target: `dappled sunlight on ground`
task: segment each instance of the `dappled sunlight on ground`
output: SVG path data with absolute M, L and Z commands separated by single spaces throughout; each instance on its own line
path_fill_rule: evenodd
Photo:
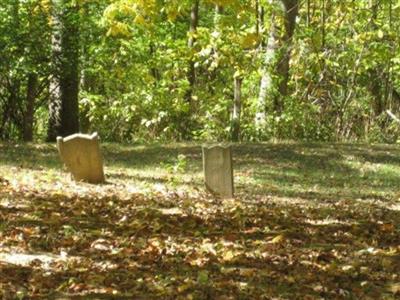
M 7 300 L 14 296 L 51 298 L 64 297 L 122 299 L 272 299 L 397 299 L 400 295 L 400 217 L 398 180 L 400 176 L 400 150 L 394 146 L 266 144 L 262 145 L 238 145 L 234 148 L 236 194 L 234 199 L 219 200 L 204 191 L 199 147 L 182 145 L 145 147 L 106 145 L 105 153 L 107 184 L 99 185 L 74 182 L 57 161 L 56 150 L 49 146 L 22 146 L 19 156 L 15 156 L 13 145 L 2 145 L 0 156 L 0 293 Z M 43 150 L 52 163 L 48 168 L 40 159 Z M 42 168 L 35 168 L 31 157 L 38 158 Z M 14 162 L 7 158 L 11 151 Z
M 52 264 L 59 262 L 67 263 L 69 261 L 78 259 L 75 257 L 67 257 L 64 252 L 59 255 L 57 255 L 50 253 L 20 253 L 10 250 L 7 252 L 0 252 L 0 263 L 5 263 L 17 265 L 27 267 L 34 265 L 38 266 L 45 270 L 50 270 Z

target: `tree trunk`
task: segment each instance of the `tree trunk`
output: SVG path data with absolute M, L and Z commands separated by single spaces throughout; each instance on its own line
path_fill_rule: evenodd
M 283 99 L 288 93 L 287 88 L 289 77 L 289 65 L 291 53 L 292 38 L 294 33 L 296 23 L 296 19 L 298 14 L 298 0 L 285 0 L 283 1 L 285 8 L 285 17 L 284 21 L 285 25 L 285 33 L 283 42 L 281 58 L 278 64 L 277 68 L 277 72 L 280 77 L 279 88 L 278 86 L 279 94 L 274 97 L 280 99 L 281 101 L 275 99 L 276 103 L 274 106 L 276 112 L 282 113 L 284 106 Z
M 264 129 L 266 123 L 267 103 L 268 97 L 272 102 L 272 108 L 273 112 L 279 115 L 283 112 L 284 106 L 284 98 L 288 93 L 287 88 L 289 76 L 289 65 L 291 49 L 291 40 L 294 33 L 296 18 L 298 14 L 298 0 L 269 0 L 270 4 L 276 7 L 271 17 L 271 24 L 268 38 L 263 55 L 263 67 L 261 71 L 262 75 L 261 77 L 255 122 L 256 129 L 260 131 Z M 280 38 L 278 23 L 281 18 L 284 25 L 282 29 L 284 37 Z
M 85 133 L 89 133 L 90 131 L 91 123 L 89 117 L 90 111 L 90 107 L 86 103 L 81 109 L 79 113 L 80 118 L 79 120 L 80 128 L 80 132 Z M 90 92 L 92 90 L 91 77 L 90 79 L 88 73 L 83 70 L 81 71 L 80 80 L 80 90 L 82 90 L 86 92 Z
M 81 45 L 80 62 L 81 60 L 80 81 L 80 85 L 79 90 L 88 93 L 94 93 L 94 79 L 92 74 L 88 70 L 91 66 L 92 61 L 90 55 L 90 50 L 89 50 L 92 39 L 92 34 L 89 27 L 92 24 L 82 24 L 82 34 L 80 37 Z M 90 133 L 91 126 L 90 117 L 89 119 L 90 111 L 90 106 L 88 103 L 84 103 L 79 112 L 79 118 L 80 132 L 85 133 Z M 86 3 L 81 6 L 81 16 L 82 20 L 89 19 L 90 17 L 90 8 L 89 10 L 90 3 Z
M 188 49 L 192 49 L 196 40 L 194 36 L 197 30 L 198 23 L 199 17 L 199 0 L 195 0 L 193 4 L 191 9 L 190 20 L 190 26 L 189 33 L 190 35 L 188 41 Z M 192 96 L 194 85 L 195 85 L 196 75 L 194 63 L 195 63 L 194 60 L 191 54 L 191 57 L 189 63 L 189 69 L 187 77 L 188 77 L 189 87 L 186 97 L 188 103 L 191 108 L 192 100 Z
M 52 15 L 53 24 L 52 41 L 52 75 L 50 79 L 49 92 L 50 97 L 49 102 L 49 119 L 47 135 L 47 141 L 55 141 L 57 136 L 61 133 L 61 115 L 62 103 L 61 80 L 62 58 L 62 19 L 61 13 L 63 4 L 58 0 L 53 0 Z
M 157 87 L 157 83 L 159 82 L 161 78 L 160 77 L 160 73 L 156 66 L 155 67 L 154 63 L 153 61 L 150 69 L 150 72 L 152 76 L 154 79 L 154 85 L 155 89 Z M 149 46 L 149 52 L 152 57 L 154 56 L 156 52 L 154 44 L 152 41 L 150 41 Z
M 322 0 L 321 17 L 321 48 L 323 52 L 325 47 L 326 41 L 326 28 L 325 30 L 326 24 L 326 5 L 325 0 Z
M 214 65 L 211 69 L 211 71 L 209 67 L 208 83 L 207 85 L 209 91 L 213 98 L 217 91 L 216 85 L 217 87 L 216 81 L 218 80 L 219 70 L 218 66 Z M 221 17 L 224 11 L 224 10 L 223 6 L 216 4 L 215 7 L 214 12 L 214 16 L 213 20 L 214 24 L 214 35 L 216 40 L 218 40 L 220 36 L 221 32 Z M 216 59 L 219 55 L 219 50 L 217 46 L 217 42 L 215 40 L 215 42 L 210 53 L 210 60 L 212 60 Z
M 3 109 L 3 114 L 1 119 L 0 134 L 0 138 L 7 140 L 12 137 L 11 133 L 13 122 L 13 120 L 15 125 L 17 110 L 17 104 L 21 100 L 19 99 L 20 81 L 17 79 L 13 80 L 10 80 L 11 84 L 9 87 L 9 95 Z
M 67 0 L 53 0 L 53 19 L 54 29 L 52 38 L 53 58 L 53 75 L 50 86 L 49 123 L 47 141 L 54 141 L 58 135 L 65 136 L 79 132 L 79 108 L 78 104 L 79 84 L 79 14 L 78 7 Z
M 373 69 L 369 70 L 368 74 L 370 78 L 368 87 L 373 99 L 372 107 L 373 107 L 374 116 L 377 117 L 384 112 L 385 108 L 384 98 L 382 90 L 382 85 L 384 81 L 383 78 L 383 74 L 381 65 L 379 65 Z M 379 2 L 372 0 L 369 3 L 371 14 L 371 19 L 370 23 L 373 30 L 377 30 L 378 26 L 376 22 L 378 15 Z
M 64 136 L 79 132 L 79 105 L 78 101 L 79 91 L 79 16 L 79 9 L 76 4 L 74 5 L 70 4 L 69 9 L 64 11 L 63 20 L 64 25 L 63 28 L 62 40 L 63 64 L 61 75 L 62 106 L 61 123 L 61 135 Z
M 261 40 L 260 45 L 262 50 L 266 45 L 265 43 L 264 32 L 264 22 L 265 10 L 264 6 L 260 5 L 259 0 L 257 0 L 256 3 L 256 29 L 257 35 L 261 35 Z
M 189 83 L 189 86 L 186 92 L 185 97 L 186 103 L 188 107 L 185 118 L 184 122 L 184 126 L 182 135 L 184 139 L 189 139 L 191 134 L 191 129 L 192 125 L 191 122 L 192 116 L 194 112 L 193 93 L 196 80 L 196 76 L 195 63 L 192 53 L 190 53 L 189 65 L 188 68 L 187 79 Z M 194 0 L 191 8 L 188 47 L 191 52 L 196 40 L 194 34 L 196 33 L 199 19 L 199 0 Z
M 278 46 L 278 41 L 276 21 L 276 16 L 274 11 L 271 16 L 271 23 L 267 40 L 265 47 L 262 42 L 263 60 L 263 66 L 261 72 L 260 88 L 258 97 L 256 114 L 255 119 L 255 126 L 257 130 L 261 133 L 265 128 L 266 122 L 267 102 L 267 98 L 272 97 L 273 87 L 273 81 L 272 77 L 273 73 L 273 64 L 277 50 Z M 260 23 L 260 27 L 263 28 L 259 31 L 264 32 L 264 24 Z M 274 0 L 269 0 L 269 2 L 272 6 Z
M 241 89 L 243 78 L 237 75 L 234 79 L 234 97 L 233 108 L 231 126 L 231 140 L 235 142 L 239 141 L 240 135 L 241 112 Z
M 34 73 L 30 73 L 28 76 L 27 88 L 26 99 L 26 106 L 24 114 L 23 135 L 23 139 L 26 143 L 33 140 L 33 133 L 34 113 L 35 103 L 38 85 L 38 76 Z

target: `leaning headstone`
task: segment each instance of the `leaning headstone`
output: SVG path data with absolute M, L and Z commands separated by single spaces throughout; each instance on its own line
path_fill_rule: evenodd
M 202 149 L 203 155 L 203 165 L 205 180 L 205 185 L 208 191 L 222 198 L 233 198 L 234 191 L 231 146 L 215 145 L 207 146 L 209 145 L 203 145 Z
M 76 181 L 83 181 L 91 183 L 101 183 L 105 181 L 103 169 L 103 162 L 99 144 L 99 139 L 97 133 L 93 133 L 92 135 L 80 134 L 74 134 L 64 138 L 60 137 L 57 137 L 57 145 L 60 156 L 63 162 Z

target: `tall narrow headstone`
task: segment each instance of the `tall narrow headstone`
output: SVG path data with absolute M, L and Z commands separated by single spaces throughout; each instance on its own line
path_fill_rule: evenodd
M 57 137 L 57 145 L 60 156 L 63 162 L 76 181 L 83 181 L 91 183 L 101 183 L 105 181 L 103 166 L 103 162 L 99 144 L 99 139 L 97 133 L 93 133 L 92 135 L 80 134 L 74 134 L 65 138 Z
M 234 193 L 233 174 L 232 159 L 231 146 L 215 145 L 207 146 L 209 145 L 203 145 L 202 149 L 203 155 L 203 165 L 205 180 L 205 186 L 210 192 L 223 198 L 232 198 Z

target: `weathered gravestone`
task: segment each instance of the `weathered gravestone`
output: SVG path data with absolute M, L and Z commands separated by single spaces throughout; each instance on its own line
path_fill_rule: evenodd
M 65 165 L 76 181 L 83 181 L 91 183 L 101 183 L 105 181 L 102 157 L 99 144 L 99 139 L 97 133 L 93 133 L 92 135 L 80 134 L 74 134 L 65 138 L 57 137 L 57 145 L 60 156 Z
M 206 187 L 210 192 L 223 198 L 232 198 L 234 193 L 233 174 L 231 146 L 214 145 L 209 146 L 204 144 L 202 148 L 203 156 L 203 166 L 205 179 L 205 183 Z

